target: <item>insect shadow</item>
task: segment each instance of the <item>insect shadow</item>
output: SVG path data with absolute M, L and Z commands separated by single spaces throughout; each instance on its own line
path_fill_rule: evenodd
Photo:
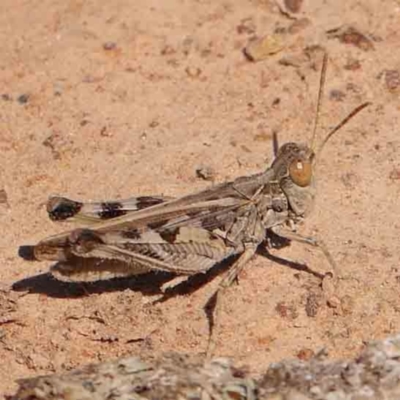
M 223 271 L 228 270 L 232 264 L 239 256 L 235 256 L 225 260 L 204 274 L 198 274 L 188 277 L 188 279 L 180 284 L 164 292 L 162 297 L 155 302 L 158 303 L 163 302 L 172 297 L 189 294 L 195 291 L 207 283 L 213 280 L 216 276 L 220 275 Z M 307 265 L 280 257 L 274 255 L 269 252 L 266 247 L 262 245 L 258 247 L 256 254 L 266 258 L 271 261 L 297 271 L 306 272 L 322 281 L 324 274 L 310 269 Z M 269 243 L 272 248 L 279 249 L 290 245 L 291 241 L 285 238 L 279 236 L 273 232 L 268 230 Z M 213 307 L 213 301 L 211 298 L 206 307 Z
M 106 281 L 86 282 L 66 282 L 58 280 L 53 277 L 51 273 L 44 273 L 19 280 L 13 283 L 12 290 L 40 294 L 44 294 L 50 297 L 59 298 L 75 298 L 88 296 L 94 294 L 99 294 L 113 292 L 121 292 L 129 289 L 135 291 L 139 291 L 144 295 L 154 295 L 162 293 L 160 289 L 161 285 L 171 279 L 172 274 L 164 273 L 149 273 L 134 277 L 126 278 L 114 278 Z

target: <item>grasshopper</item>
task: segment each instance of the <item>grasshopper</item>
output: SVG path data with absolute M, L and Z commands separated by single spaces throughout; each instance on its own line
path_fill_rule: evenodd
M 50 271 L 57 279 L 69 281 L 91 281 L 130 276 L 155 271 L 169 272 L 178 277 L 186 277 L 206 272 L 229 257 L 237 256 L 235 260 L 226 272 L 213 296 L 215 300 L 215 322 L 220 307 L 219 296 L 237 277 L 260 245 L 268 246 L 273 235 L 293 241 L 298 241 L 321 249 L 334 272 L 336 268 L 334 260 L 323 242 L 312 237 L 304 237 L 296 232 L 296 227 L 311 211 L 315 198 L 315 166 L 322 149 L 331 136 L 369 103 L 361 104 L 328 134 L 316 152 L 315 145 L 319 111 L 325 78 L 328 55 L 324 55 L 313 135 L 309 144 L 287 143 L 280 147 L 270 167 L 263 172 L 238 178 L 180 198 L 169 198 L 157 196 L 145 196 L 119 201 L 94 202 L 84 203 L 61 197 L 50 197 L 47 206 L 48 215 L 54 220 L 78 219 L 92 222 L 87 227 L 75 229 L 44 239 L 31 248 L 31 259 L 57 261 Z

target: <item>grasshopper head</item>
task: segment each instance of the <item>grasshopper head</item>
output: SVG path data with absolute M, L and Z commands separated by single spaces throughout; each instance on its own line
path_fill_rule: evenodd
M 314 153 L 306 144 L 286 143 L 281 148 L 278 153 L 278 158 L 281 157 L 284 159 L 283 161 L 286 166 L 286 171 L 283 173 L 290 178 L 294 184 L 300 187 L 307 187 L 312 183 L 313 173 L 313 167 L 312 165 L 314 157 Z
M 282 190 L 285 194 L 292 210 L 297 216 L 305 216 L 311 211 L 315 195 L 315 189 L 313 171 L 314 151 L 305 144 L 294 143 L 290 142 L 283 145 L 279 150 L 277 156 L 272 165 L 273 170 Z
M 320 107 L 321 103 L 328 59 L 327 55 L 325 52 L 322 66 L 318 96 L 317 108 L 314 123 L 314 130 L 309 144 L 287 143 L 280 147 L 278 151 L 275 159 L 271 167 L 274 171 L 274 175 L 280 186 L 287 198 L 291 209 L 298 217 L 306 216 L 311 210 L 314 203 L 315 195 L 315 190 L 314 179 L 317 162 L 324 147 L 331 137 L 353 117 L 370 104 L 369 102 L 364 103 L 357 107 L 327 134 L 317 150 L 315 144 L 318 125 Z M 275 135 L 274 140 L 274 149 L 278 148 L 277 140 Z

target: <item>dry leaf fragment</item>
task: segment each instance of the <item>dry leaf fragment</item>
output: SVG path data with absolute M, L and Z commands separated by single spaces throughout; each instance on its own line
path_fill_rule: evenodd
M 0 204 L 4 204 L 8 205 L 8 197 L 7 193 L 5 189 L 0 189 Z
M 284 4 L 287 10 L 292 13 L 296 13 L 300 12 L 303 2 L 303 0 L 284 0 Z
M 327 31 L 328 38 L 337 38 L 343 43 L 347 44 L 351 44 L 365 51 L 374 50 L 374 45 L 372 40 L 355 28 L 351 26 L 344 26 Z
M 252 61 L 261 61 L 283 50 L 285 46 L 284 42 L 281 35 L 271 34 L 273 35 L 267 35 L 261 38 L 251 40 L 245 48 L 244 53 L 247 58 Z

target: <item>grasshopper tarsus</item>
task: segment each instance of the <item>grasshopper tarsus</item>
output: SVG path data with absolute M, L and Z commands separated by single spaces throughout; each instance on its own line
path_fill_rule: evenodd
M 319 248 L 324 255 L 331 268 L 330 272 L 335 278 L 339 278 L 339 271 L 337 265 L 329 251 L 325 243 L 320 239 L 313 237 L 309 237 L 301 235 L 296 232 L 292 232 L 284 229 L 273 229 L 274 233 L 278 235 L 291 241 L 295 241 L 301 243 L 314 247 Z

